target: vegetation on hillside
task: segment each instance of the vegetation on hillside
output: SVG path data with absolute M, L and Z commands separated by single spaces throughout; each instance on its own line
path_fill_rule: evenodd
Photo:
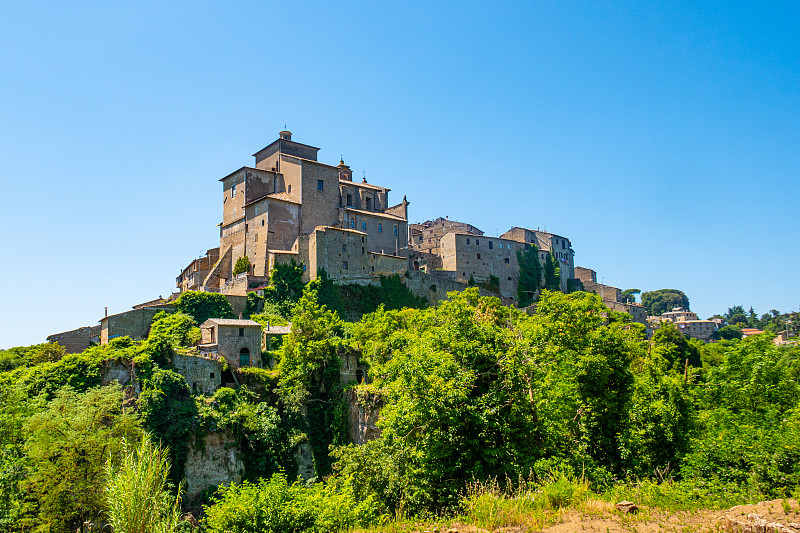
M 221 388 L 211 397 L 195 394 L 171 365 L 177 351 L 190 351 L 202 319 L 231 312 L 220 300 L 186 293 L 177 313 L 158 313 L 147 340 L 136 342 L 124 337 L 70 356 L 53 344 L 0 351 L 0 531 L 75 531 L 84 521 L 115 523 L 126 498 L 151 498 L 160 530 L 171 530 L 176 492 L 185 474 L 189 442 L 201 443 L 205 432 L 224 432 L 244 463 L 243 482 L 208 492 L 200 502 L 206 531 L 333 531 L 411 517 L 460 516 L 484 527 L 513 523 L 519 517 L 582 502 L 588 497 L 626 498 L 679 508 L 729 504 L 767 497 L 787 497 L 800 489 L 800 346 L 773 346 L 768 335 L 707 344 L 684 337 L 677 328 L 664 324 L 649 341 L 629 316 L 607 309 L 596 294 L 542 290 L 534 315 L 529 315 L 469 288 L 432 308 L 408 295 L 399 277 L 385 278 L 378 288 L 340 286 L 323 277 L 303 287 L 294 264 L 278 272 L 272 289 L 247 303 L 254 319 L 292 321 L 292 331 L 272 355 L 278 367 L 237 370 L 239 389 Z M 380 436 L 358 447 L 349 442 L 349 399 L 380 408 Z M 142 391 L 103 384 L 103 374 L 111 364 L 133 369 Z M 310 449 L 317 478 L 298 483 L 298 448 Z M 340 377 L 344 357 L 354 357 L 366 374 L 360 384 Z M 143 479 L 145 493 L 136 493 L 126 480 Z M 139 465 L 152 465 L 154 474 L 145 480 Z

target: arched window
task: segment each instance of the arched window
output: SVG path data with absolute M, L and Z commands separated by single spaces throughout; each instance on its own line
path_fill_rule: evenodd
M 250 364 L 250 353 L 249 348 L 245 347 L 240 350 L 239 359 L 240 366 L 249 366 Z
M 363 222 L 362 220 L 362 228 L 365 232 L 367 229 L 367 223 L 365 219 Z
M 381 233 L 382 231 L 382 223 L 379 222 L 378 225 L 378 232 Z
M 350 228 L 353 229 L 355 228 L 355 221 L 354 217 L 351 217 L 350 222 Z
M 398 235 L 398 226 L 396 225 L 393 226 L 393 231 L 394 235 Z

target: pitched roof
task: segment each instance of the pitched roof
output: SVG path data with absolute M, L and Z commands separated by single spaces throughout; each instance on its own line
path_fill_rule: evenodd
M 212 318 L 208 318 L 201 326 L 201 327 L 214 324 L 224 326 L 249 327 L 255 326 L 262 327 L 259 323 L 252 320 L 246 319 L 232 319 Z

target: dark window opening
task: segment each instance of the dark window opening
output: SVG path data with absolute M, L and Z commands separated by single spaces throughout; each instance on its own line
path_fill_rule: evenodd
M 481 255 L 479 252 L 477 255 L 477 259 L 479 260 L 481 259 Z
M 346 246 L 344 243 L 342 246 L 342 252 L 346 252 Z
M 346 199 L 346 204 L 348 207 L 352 207 L 352 196 L 351 194 L 347 194 Z
M 244 335 L 244 328 L 239 328 L 239 337 L 243 337 Z
M 214 379 L 215 377 L 215 373 L 211 372 L 213 373 L 210 373 L 210 379 Z
M 475 239 L 475 243 L 478 247 L 479 245 L 479 240 L 477 239 Z
M 505 264 L 509 264 L 510 263 L 510 259 L 508 258 L 504 258 L 504 262 Z
M 488 244 L 489 249 L 493 249 L 493 242 L 491 241 L 489 241 Z
M 466 244 L 469 245 L 470 245 L 470 240 L 468 237 L 466 240 Z M 430 238 L 429 241 L 430 243 Z
M 343 269 L 348 269 L 348 263 L 347 261 L 343 261 L 342 266 Z
M 366 200 L 366 210 L 371 210 L 371 198 L 367 197 Z
M 356 380 L 358 384 L 361 384 L 362 383 L 364 378 L 364 374 L 363 370 L 359 368 L 359 369 L 356 370 Z
M 317 182 L 317 190 L 322 191 L 324 190 L 324 180 L 318 179 Z

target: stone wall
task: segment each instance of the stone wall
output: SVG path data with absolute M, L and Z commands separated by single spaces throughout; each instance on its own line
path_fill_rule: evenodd
M 377 427 L 376 423 L 379 417 L 381 404 L 376 398 L 370 395 L 359 396 L 355 390 L 350 389 L 345 392 L 348 405 L 349 436 L 351 441 L 357 445 L 362 445 L 381 436 L 381 429 Z
M 163 305 L 136 309 L 102 318 L 101 323 L 100 340 L 101 344 L 106 344 L 111 340 L 117 337 L 124 336 L 128 336 L 134 340 L 143 340 L 147 337 L 151 323 L 155 314 L 163 310 L 174 311 L 175 307 L 172 305 Z
M 491 276 L 498 277 L 501 296 L 512 299 L 516 298 L 517 287 L 519 276 L 519 268 L 516 256 L 516 252 L 523 249 L 525 244 L 512 240 L 458 233 L 447 233 L 440 242 L 442 261 L 444 270 L 455 272 L 455 280 L 467 283 L 471 277 L 477 283 L 490 281 Z
M 218 358 L 204 357 L 197 354 L 176 353 L 173 359 L 173 364 L 176 371 L 184 377 L 193 394 L 202 394 L 208 396 L 213 395 L 222 385 L 222 378 L 223 364 Z
M 95 326 L 87 326 L 65 332 L 53 334 L 47 337 L 47 342 L 55 342 L 62 346 L 66 349 L 66 353 L 81 353 L 91 345 L 91 339 L 96 338 L 99 340 L 101 329 L 100 325 Z
M 206 488 L 233 483 L 239 483 L 242 479 L 244 467 L 240 451 L 233 436 L 223 432 L 212 432 L 201 436 L 197 436 L 190 442 L 189 447 L 185 472 L 186 478 L 186 499 L 193 502 Z M 204 443 L 198 443 L 195 439 L 203 439 Z

